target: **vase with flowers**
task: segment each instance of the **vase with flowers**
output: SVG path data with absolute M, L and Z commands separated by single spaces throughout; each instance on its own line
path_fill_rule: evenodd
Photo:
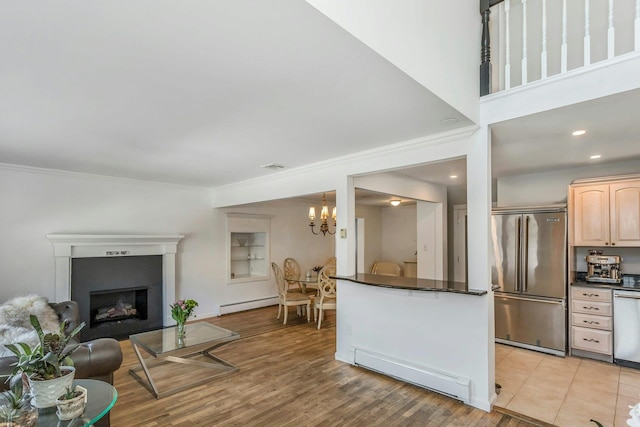
M 196 301 L 192 299 L 187 299 L 185 300 L 177 300 L 174 304 L 170 305 L 172 317 L 177 323 L 178 338 L 184 338 L 186 332 L 185 329 L 185 324 L 188 318 L 192 315 L 194 310 L 198 305 Z

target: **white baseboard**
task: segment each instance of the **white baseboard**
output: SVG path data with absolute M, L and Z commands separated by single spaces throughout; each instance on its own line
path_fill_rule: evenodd
M 469 379 L 450 373 L 444 372 L 428 367 L 401 360 L 357 347 L 354 351 L 354 364 L 370 369 L 413 384 L 453 397 L 466 403 L 471 405 L 471 385 Z
M 226 314 L 258 308 L 276 305 L 278 304 L 278 297 L 274 296 L 261 299 L 239 302 L 230 304 L 220 305 L 220 315 Z

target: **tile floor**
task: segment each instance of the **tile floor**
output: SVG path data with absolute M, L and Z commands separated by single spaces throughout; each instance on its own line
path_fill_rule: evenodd
M 597 420 L 606 427 L 626 427 L 629 416 L 629 406 L 640 402 L 640 370 L 633 369 L 598 361 L 573 357 L 559 357 L 500 344 L 496 344 L 496 381 L 502 388 L 495 405 L 557 426 L 596 427 L 588 420 L 593 419 Z

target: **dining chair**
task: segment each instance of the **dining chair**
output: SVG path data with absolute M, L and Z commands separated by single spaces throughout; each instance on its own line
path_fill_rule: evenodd
M 371 273 L 379 275 L 400 276 L 402 271 L 399 265 L 395 263 L 391 262 L 380 262 L 376 261 L 373 265 Z
M 324 317 L 324 310 L 337 310 L 336 280 L 329 277 L 336 274 L 335 265 L 328 264 L 320 271 L 318 280 L 319 288 L 319 297 L 315 297 L 314 308 L 314 320 L 317 320 L 317 329 L 320 329 L 322 321 Z
M 272 262 L 271 264 L 275 277 L 278 290 L 278 314 L 277 319 L 279 319 L 284 306 L 284 320 L 283 324 L 286 325 L 288 316 L 288 307 L 293 306 L 299 307 L 306 306 L 307 321 L 310 321 L 311 300 L 309 295 L 298 292 L 292 292 L 288 290 L 288 286 L 284 278 L 284 275 L 281 269 L 276 263 Z
M 293 258 L 285 258 L 283 265 L 283 269 L 284 279 L 287 284 L 290 291 L 293 286 L 296 292 L 305 292 L 299 281 L 300 277 L 300 268 L 298 262 Z
M 336 268 L 337 260 L 335 256 L 332 256 L 326 260 L 323 266 L 326 267 L 333 268 L 333 274 L 335 274 Z

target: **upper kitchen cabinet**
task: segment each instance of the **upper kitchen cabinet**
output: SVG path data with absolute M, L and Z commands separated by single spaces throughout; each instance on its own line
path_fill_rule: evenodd
M 631 178 L 609 178 L 582 180 L 577 180 L 570 186 L 570 212 L 573 228 L 571 236 L 573 246 L 604 246 L 633 247 L 640 246 L 640 176 Z

